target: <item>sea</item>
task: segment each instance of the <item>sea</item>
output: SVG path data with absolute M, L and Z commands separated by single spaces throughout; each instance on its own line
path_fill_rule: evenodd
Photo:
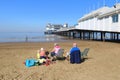
M 47 35 L 43 33 L 45 32 L 0 32 L 0 43 L 9 42 L 47 42 L 62 41 L 66 41 L 65 38 L 64 38 L 61 36 L 60 36 L 53 34 L 47 34 Z

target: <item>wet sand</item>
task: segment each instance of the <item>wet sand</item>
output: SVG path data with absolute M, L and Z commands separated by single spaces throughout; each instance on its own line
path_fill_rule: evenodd
M 63 49 L 65 49 L 65 53 L 69 51 L 72 46 L 73 41 L 74 42 L 77 42 L 78 46 L 81 50 L 82 51 L 86 48 L 90 48 L 90 50 L 88 53 L 88 59 L 86 59 L 83 63 L 79 64 L 70 64 L 69 61 L 65 60 L 66 61 L 56 61 L 56 63 L 52 64 L 51 64 L 48 66 L 43 65 L 39 66 L 36 66 L 28 68 L 22 63 L 28 58 L 36 58 L 36 51 L 42 47 L 49 51 L 51 51 L 53 47 L 54 43 L 52 42 L 36 43 L 38 42 L 30 43 L 0 43 L 0 80 L 120 80 L 120 44 L 118 43 L 103 42 L 89 41 L 72 40 L 70 41 L 62 42 L 58 42 Z

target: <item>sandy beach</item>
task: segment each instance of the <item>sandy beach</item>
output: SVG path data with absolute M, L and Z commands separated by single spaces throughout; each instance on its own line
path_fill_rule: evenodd
M 39 66 L 35 66 L 28 68 L 22 63 L 28 58 L 36 58 L 36 51 L 42 47 L 49 51 L 51 51 L 53 47 L 54 43 L 55 42 L 46 42 L 42 43 L 38 42 L 30 43 L 0 43 L 0 80 L 120 80 L 120 44 L 118 43 L 105 42 L 89 41 L 72 40 L 70 41 L 62 42 L 58 42 L 63 49 L 65 49 L 65 53 L 69 51 L 72 46 L 72 43 L 75 42 L 79 45 L 78 46 L 82 52 L 85 48 L 90 48 L 90 50 L 88 53 L 88 59 L 83 62 L 84 63 L 78 64 L 70 64 L 69 61 L 65 60 L 66 61 L 56 61 L 56 63 L 52 64 L 51 64 L 48 66 L 43 65 Z

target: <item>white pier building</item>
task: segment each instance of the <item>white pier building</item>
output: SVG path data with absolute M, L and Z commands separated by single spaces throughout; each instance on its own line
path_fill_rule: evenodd
M 98 40 L 106 41 L 104 40 L 108 40 L 108 38 L 107 34 L 109 34 L 109 40 L 114 41 L 120 41 L 120 3 L 118 3 L 112 7 L 109 7 L 105 6 L 100 8 L 96 10 L 91 12 L 91 13 L 85 15 L 81 18 L 78 21 L 78 26 L 77 24 L 74 28 L 60 29 L 60 30 L 55 33 L 59 35 L 67 36 L 71 37 L 76 38 L 76 37 L 82 39 Z
M 116 6 L 110 7 L 105 6 L 90 13 L 86 15 L 79 19 L 78 24 L 76 27 L 78 29 L 88 30 L 99 31 L 114 32 L 120 32 L 120 4 L 118 3 L 119 4 L 114 5 Z

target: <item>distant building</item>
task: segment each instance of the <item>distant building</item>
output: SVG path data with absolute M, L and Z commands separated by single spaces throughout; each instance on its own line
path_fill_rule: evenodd
M 46 26 L 45 34 L 52 34 L 56 31 L 64 27 L 62 26 L 64 25 L 58 24 L 52 24 L 48 23 Z
M 63 26 L 64 28 L 68 28 L 68 24 L 66 22 Z

